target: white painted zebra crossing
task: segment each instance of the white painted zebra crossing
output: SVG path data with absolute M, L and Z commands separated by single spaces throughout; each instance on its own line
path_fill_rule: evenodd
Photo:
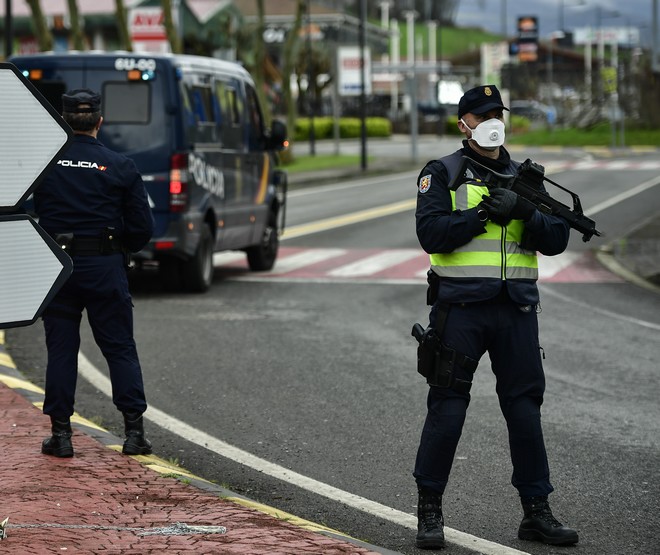
M 597 170 L 614 171 L 618 170 L 645 171 L 649 171 L 660 170 L 660 161 L 656 160 L 624 160 L 618 159 L 616 160 L 594 160 L 566 161 L 554 161 L 548 162 L 545 166 L 546 174 L 550 174 L 569 170 L 574 171 Z
M 240 252 L 218 253 L 213 257 L 217 275 L 223 275 L 228 279 L 257 281 L 266 280 L 324 282 L 365 282 L 411 284 L 425 283 L 429 263 L 428 256 L 419 249 L 357 249 L 281 247 L 274 269 L 269 272 L 249 272 L 245 254 Z M 620 282 L 621 278 L 602 267 L 591 253 L 566 252 L 558 256 L 548 257 L 539 256 L 539 282 L 568 282 L 577 283 Z

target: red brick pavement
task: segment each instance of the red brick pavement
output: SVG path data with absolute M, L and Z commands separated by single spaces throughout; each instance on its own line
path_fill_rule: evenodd
M 141 555 L 152 554 L 314 554 L 371 554 L 377 552 L 340 539 L 294 525 L 169 476 L 159 474 L 143 464 L 145 458 L 129 457 L 115 451 L 78 428 L 74 428 L 75 457 L 68 459 L 58 459 L 40 454 L 41 440 L 49 435 L 49 421 L 26 397 L 0 380 L 0 443 L 1 447 L 0 522 L 8 516 L 7 537 L 0 542 L 0 553 L 31 554 L 65 553 Z M 190 529 L 182 531 L 173 527 L 177 522 L 190 526 L 225 527 L 226 533 L 194 533 Z

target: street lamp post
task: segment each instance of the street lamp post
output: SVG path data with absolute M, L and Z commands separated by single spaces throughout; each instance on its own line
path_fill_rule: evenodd
M 397 20 L 393 19 L 391 22 L 391 64 L 397 69 L 400 61 L 400 34 Z M 396 120 L 398 117 L 398 79 L 398 68 L 395 72 L 391 71 L 390 74 L 392 78 L 391 85 L 391 105 L 392 119 Z
M 307 0 L 307 35 L 306 40 L 308 60 L 307 63 L 307 71 L 308 75 L 307 80 L 307 90 L 310 126 L 309 133 L 310 153 L 311 157 L 316 155 L 315 142 L 314 115 L 315 109 L 315 101 L 314 97 L 315 89 L 312 85 L 312 78 L 314 70 L 313 65 L 313 61 L 311 37 L 312 28 L 311 11 L 311 0 Z
M 364 172 L 367 168 L 367 141 L 366 118 L 366 82 L 365 59 L 366 31 L 365 27 L 367 18 L 367 8 L 366 4 L 367 0 L 360 0 L 360 23 L 359 36 L 361 84 L 360 103 L 361 135 L 361 168 Z

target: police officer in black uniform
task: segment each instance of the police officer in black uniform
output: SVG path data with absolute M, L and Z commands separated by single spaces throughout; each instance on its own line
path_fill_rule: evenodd
M 34 205 L 40 224 L 69 254 L 73 261 L 73 273 L 45 310 L 43 316 L 48 356 L 43 412 L 50 416 L 53 436 L 43 441 L 42 453 L 58 457 L 73 457 L 70 418 L 74 411 L 81 318 L 85 308 L 95 340 L 108 363 L 115 407 L 123 413 L 126 436 L 122 451 L 128 455 L 149 454 L 152 450 L 150 442 L 145 438 L 142 416 L 147 407 L 140 364 L 133 335 L 133 307 L 126 274 L 128 253 L 141 250 L 152 236 L 154 222 L 143 181 L 133 161 L 106 148 L 96 137 L 102 123 L 100 95 L 88 89 L 75 89 L 62 96 L 62 116 L 74 131 L 74 141 L 34 193 Z
M 486 187 L 476 166 L 469 170 L 468 181 L 456 187 L 454 180 L 464 155 L 500 174 L 514 175 L 519 165 L 503 146 L 505 132 L 501 94 L 494 85 L 475 87 L 465 93 L 458 105 L 458 128 L 466 137 L 460 150 L 426 165 L 419 176 L 416 215 L 416 230 L 421 247 L 430 255 L 429 290 L 430 324 L 425 333 L 435 340 L 433 371 L 425 371 L 430 386 L 427 403 L 428 411 L 413 472 L 419 491 L 417 547 L 430 549 L 444 547 L 442 500 L 470 400 L 470 387 L 479 359 L 488 352 L 497 382 L 496 390 L 502 412 L 507 424 L 513 469 L 512 484 L 520 494 L 524 515 L 518 532 L 519 538 L 558 545 L 575 544 L 579 534 L 555 520 L 548 503 L 548 496 L 552 491 L 540 417 L 545 385 L 538 335 L 537 308 L 539 301 L 536 252 L 555 256 L 566 249 L 569 237 L 569 225 L 561 218 L 542 213 L 510 189 Z

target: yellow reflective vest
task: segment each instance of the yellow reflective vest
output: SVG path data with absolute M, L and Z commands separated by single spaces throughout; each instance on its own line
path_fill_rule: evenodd
M 505 280 L 538 280 L 538 263 L 536 252 L 521 248 L 520 244 L 524 230 L 524 222 L 520 220 L 512 220 L 505 226 L 501 226 L 489 220 L 486 225 L 486 231 L 474 237 L 471 241 L 449 253 L 436 253 L 430 255 L 430 261 L 433 271 L 441 277 L 454 278 L 493 278 Z M 488 194 L 488 189 L 483 183 L 476 181 L 463 183 L 454 191 L 450 191 L 453 210 L 465 210 L 476 207 L 482 200 L 482 195 Z

